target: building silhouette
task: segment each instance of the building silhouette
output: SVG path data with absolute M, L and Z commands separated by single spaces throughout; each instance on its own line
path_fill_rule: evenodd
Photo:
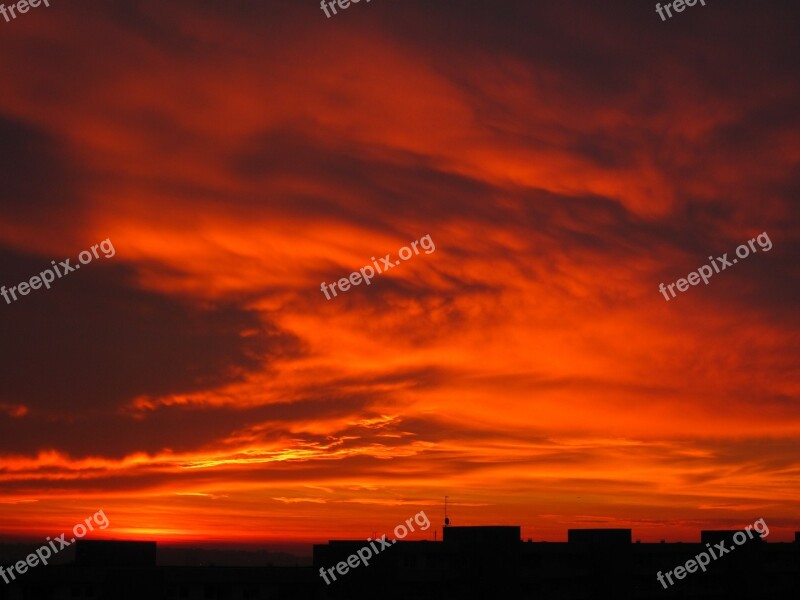
M 313 546 L 313 567 L 181 567 L 156 565 L 156 542 L 94 541 L 78 540 L 74 564 L 37 566 L 9 584 L 0 581 L 0 600 L 127 599 L 248 600 L 357 600 L 376 597 L 388 600 L 536 599 L 569 600 L 596 599 L 639 600 L 679 598 L 706 599 L 796 599 L 800 590 L 800 532 L 795 535 L 795 543 L 767 543 L 756 536 L 729 553 L 712 561 L 705 572 L 693 572 L 667 586 L 658 582 L 657 573 L 671 572 L 714 544 L 730 541 L 737 531 L 712 530 L 701 532 L 699 543 L 633 543 L 630 529 L 569 529 L 567 542 L 521 541 L 519 527 L 505 526 L 444 527 L 442 541 L 398 541 L 374 556 L 367 564 L 352 569 L 326 585 L 319 570 L 334 567 L 367 545 L 366 540 L 336 540 Z

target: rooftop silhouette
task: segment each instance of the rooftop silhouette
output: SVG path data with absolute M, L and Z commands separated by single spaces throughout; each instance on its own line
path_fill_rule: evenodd
M 638 600 L 665 598 L 741 598 L 778 599 L 796 598 L 800 587 L 800 532 L 796 533 L 794 543 L 767 543 L 758 536 L 746 537 L 740 546 L 730 542 L 739 530 L 702 530 L 699 543 L 632 543 L 631 529 L 569 529 L 567 542 L 522 541 L 518 526 L 445 526 L 442 541 L 398 541 L 358 568 L 352 568 L 326 585 L 319 571 L 338 566 L 368 543 L 364 540 L 336 540 L 313 546 L 313 567 L 188 567 L 156 565 L 156 542 L 104 541 L 79 540 L 73 564 L 40 566 L 0 587 L 0 600 L 76 598 L 114 599 L 266 599 L 297 600 L 383 598 L 394 600 L 443 600 L 513 598 L 569 599 L 608 598 Z M 706 569 L 675 578 L 672 585 L 660 584 L 657 573 L 675 573 L 679 567 L 714 544 L 728 545 L 740 551 L 717 557 Z

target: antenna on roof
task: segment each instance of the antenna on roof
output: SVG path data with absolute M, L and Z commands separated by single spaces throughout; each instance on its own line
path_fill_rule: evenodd
M 447 506 L 448 496 L 445 496 L 445 511 L 444 526 L 446 527 L 450 525 L 450 521 L 448 516 L 447 513 Z

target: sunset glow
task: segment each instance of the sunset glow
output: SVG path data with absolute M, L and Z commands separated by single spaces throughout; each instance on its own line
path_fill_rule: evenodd
M 622 2 L 629 10 L 545 3 L 371 2 L 326 20 L 316 2 L 235 3 L 144 0 L 136 3 L 57 3 L 0 27 L 2 184 L 0 285 L 11 287 L 106 238 L 117 252 L 10 303 L 0 300 L 3 350 L 0 372 L 0 536 L 38 540 L 61 532 L 102 507 L 111 525 L 92 537 L 183 543 L 308 543 L 373 535 L 424 509 L 434 525 L 409 539 L 430 539 L 442 527 L 444 495 L 455 524 L 520 524 L 524 539 L 564 540 L 569 527 L 626 527 L 641 541 L 696 540 L 700 529 L 739 527 L 765 517 L 774 542 L 790 540 L 800 528 L 799 242 L 800 83 L 784 49 L 796 46 L 796 30 L 763 7 L 744 37 L 739 26 L 748 7 L 717 6 L 681 16 L 691 30 L 658 21 L 648 3 Z M 657 290 L 765 231 L 773 244 L 668 302 Z M 328 301 L 320 288 L 426 235 L 436 247 Z

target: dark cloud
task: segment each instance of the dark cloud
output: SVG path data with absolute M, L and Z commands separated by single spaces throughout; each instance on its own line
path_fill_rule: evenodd
M 302 354 L 302 345 L 296 337 L 264 323 L 257 313 L 231 305 L 198 306 L 137 288 L 130 268 L 113 263 L 125 250 L 118 247 L 114 258 L 101 258 L 55 281 L 49 291 L 42 288 L 9 304 L 0 305 L 5 359 L 0 364 L 0 376 L 4 383 L 4 399 L 47 413 L 80 414 L 86 411 L 114 411 L 138 396 L 155 396 L 204 390 L 240 379 L 245 373 L 268 368 L 271 359 Z M 0 258 L 7 287 L 49 268 L 49 260 L 2 251 Z
M 68 418 L 54 418 L 46 414 L 35 413 L 19 419 L 0 418 L 0 451 L 23 455 L 35 455 L 39 450 L 56 449 L 76 458 L 100 455 L 116 459 L 138 452 L 154 455 L 166 450 L 178 453 L 190 452 L 199 448 L 210 448 L 229 435 L 246 429 L 254 423 L 268 422 L 274 424 L 267 434 L 259 435 L 259 440 L 272 439 L 290 422 L 304 419 L 312 412 L 322 418 L 344 414 L 354 414 L 366 404 L 365 398 L 346 398 L 340 395 L 332 397 L 329 401 L 302 401 L 251 408 L 191 406 L 170 406 L 138 415 L 119 412 L 86 415 L 76 411 Z
M 79 220 L 83 216 L 79 209 L 80 179 L 76 172 L 76 165 L 65 142 L 44 128 L 6 115 L 0 115 L 0 137 L 3 153 L 0 162 L 0 179 L 4 183 L 0 188 L 0 200 L 4 217 L 12 219 L 39 223 L 44 228 L 49 225 L 55 227 L 59 220 Z

